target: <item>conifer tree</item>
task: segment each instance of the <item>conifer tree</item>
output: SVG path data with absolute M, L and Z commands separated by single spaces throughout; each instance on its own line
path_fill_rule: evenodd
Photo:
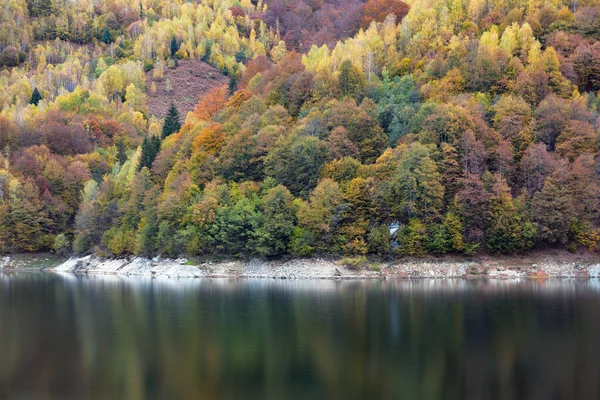
M 153 163 L 160 149 L 161 142 L 159 138 L 155 136 L 146 136 L 143 141 L 142 146 L 142 152 L 138 166 L 138 170 L 145 168 L 151 169 Z
M 102 38 L 102 42 L 103 42 L 108 45 L 108 44 L 112 43 L 112 36 L 108 28 L 105 28 L 103 32 Z
M 170 47 L 171 57 L 174 57 L 179 48 L 176 37 L 174 36 L 173 36 L 170 43 Z
M 42 99 L 42 97 L 38 89 L 36 88 L 34 88 L 29 104 L 31 104 L 37 106 Z
M 127 156 L 124 141 L 121 139 L 116 142 L 117 150 L 117 159 L 120 165 L 123 165 L 127 160 Z
M 235 75 L 231 75 L 229 79 L 228 90 L 230 95 L 233 95 L 237 89 L 238 84 L 237 83 L 237 78 Z
M 179 112 L 173 102 L 172 102 L 165 118 L 162 130 L 162 139 L 163 139 L 170 135 L 179 131 L 181 127 L 180 116 Z

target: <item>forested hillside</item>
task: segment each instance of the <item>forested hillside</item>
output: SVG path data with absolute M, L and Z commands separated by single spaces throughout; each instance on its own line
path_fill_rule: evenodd
M 9 0 L 0 12 L 0 145 L 0 245 L 3 251 L 95 252 L 102 255 L 201 255 L 264 256 L 336 254 L 412 255 L 479 252 L 514 253 L 548 245 L 596 251 L 600 240 L 600 99 L 600 5 L 599 1 L 415 0 L 406 4 L 398 0 L 338 1 L 315 0 L 229 1 L 104 0 L 71 2 L 60 0 Z M 151 115 L 147 99 L 174 87 L 165 80 L 171 70 L 181 74 L 186 63 L 206 62 L 223 73 L 227 83 L 199 93 L 195 110 L 186 115 L 165 99 L 166 117 Z
M 338 40 L 356 34 L 360 27 L 367 29 L 372 21 L 383 22 L 388 14 L 394 14 L 399 21 L 408 13 L 408 4 L 398 0 L 266 0 L 267 8 L 260 16 L 269 25 L 274 27 L 289 48 L 299 52 L 307 52 L 313 44 L 319 46 L 326 44 L 331 47 L 335 46 Z

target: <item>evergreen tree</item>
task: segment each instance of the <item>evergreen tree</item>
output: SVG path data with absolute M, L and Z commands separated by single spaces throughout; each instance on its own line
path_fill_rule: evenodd
M 170 43 L 170 49 L 171 57 L 174 57 L 176 53 L 179 49 L 179 44 L 178 46 L 177 40 L 175 36 L 173 36 Z
M 142 146 L 142 152 L 138 166 L 138 170 L 141 170 L 145 167 L 151 169 L 153 163 L 160 149 L 161 142 L 159 138 L 155 136 L 146 136 L 143 141 Z
M 206 42 L 206 46 L 205 53 L 202 57 L 201 60 L 208 63 L 210 60 L 211 53 L 212 47 L 214 43 L 212 39 L 208 39 Z
M 117 159 L 120 165 L 123 165 L 127 160 L 127 156 L 124 141 L 121 139 L 122 140 L 118 140 L 116 144 L 117 148 Z
M 228 90 L 229 90 L 229 94 L 232 95 L 234 94 L 237 88 L 237 78 L 235 75 L 231 75 L 229 79 Z
M 42 97 L 38 89 L 36 87 L 33 91 L 29 104 L 31 104 L 37 106 L 42 99 Z
M 406 130 L 405 127 L 406 124 L 402 123 L 396 114 L 396 116 L 394 116 L 390 125 L 389 126 L 389 130 L 388 134 L 390 146 L 394 147 L 399 139 L 404 135 Z
M 108 45 L 109 44 L 113 42 L 112 36 L 108 28 L 105 28 L 103 32 L 102 38 L 102 42 L 103 42 Z
M 173 102 L 172 102 L 165 118 L 162 130 L 162 139 L 163 139 L 170 135 L 179 131 L 181 127 L 180 116 L 179 112 Z

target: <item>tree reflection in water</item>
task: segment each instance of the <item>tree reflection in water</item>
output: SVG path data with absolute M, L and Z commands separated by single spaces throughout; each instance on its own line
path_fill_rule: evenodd
M 379 281 L 149 280 L 134 278 L 61 276 L 52 274 L 0 274 L 0 397 L 47 399 L 392 399 L 597 399 L 600 395 L 600 285 L 595 281 L 467 281 L 459 280 Z

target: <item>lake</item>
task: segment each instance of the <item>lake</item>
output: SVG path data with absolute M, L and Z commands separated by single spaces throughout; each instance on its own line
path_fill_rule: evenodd
M 62 275 L 47 273 L 0 274 L 0 399 L 435 399 L 600 399 L 600 280 L 515 281 L 451 280 L 345 281 L 225 280 L 221 279 L 170 280 Z

